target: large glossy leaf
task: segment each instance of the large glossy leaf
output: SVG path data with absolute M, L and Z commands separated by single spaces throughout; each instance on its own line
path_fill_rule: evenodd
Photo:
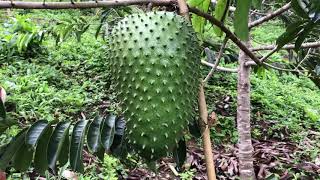
M 72 170 L 82 173 L 83 173 L 84 169 L 83 162 L 83 146 L 85 137 L 86 129 L 88 122 L 88 121 L 83 120 L 77 122 L 74 127 L 71 139 L 70 152 L 70 163 Z
M 68 122 L 59 122 L 53 132 L 53 133 L 50 138 L 48 148 L 47 154 L 48 162 L 49 167 L 54 170 L 55 168 L 56 163 L 60 154 L 61 150 L 65 140 L 68 138 L 69 138 L 69 129 L 70 123 Z
M 186 142 L 185 142 L 184 138 L 180 140 L 177 147 L 173 152 L 174 158 L 177 164 L 177 166 L 180 170 L 181 169 L 186 159 L 186 152 L 187 154 L 186 146 Z
M 53 131 L 52 127 L 51 129 L 51 124 L 52 123 L 48 124 L 46 128 L 42 131 L 42 135 L 39 137 L 36 148 L 34 160 L 34 166 L 36 170 L 39 174 L 44 175 L 46 170 L 48 169 L 48 160 L 47 153 L 49 141 L 51 135 Z
M 110 114 L 104 118 L 103 121 L 103 125 L 101 131 L 101 140 L 103 147 L 107 150 L 109 150 L 112 144 L 114 138 L 115 128 L 115 124 L 116 116 L 112 114 Z
M 30 146 L 29 147 L 35 148 L 39 140 L 39 139 L 44 131 L 48 124 L 48 122 L 44 120 L 40 120 L 36 122 L 28 129 L 28 130 L 26 134 L 26 144 Z
M 68 134 L 64 141 L 62 145 L 61 150 L 59 154 L 58 160 L 60 168 L 61 167 L 63 166 L 68 162 L 69 158 L 69 153 L 70 141 L 69 134 Z
M 238 0 L 236 6 L 235 16 L 234 23 L 235 32 L 238 37 L 243 41 L 248 40 L 249 36 L 248 19 L 249 21 L 249 12 L 251 4 L 251 0 Z
M 220 21 L 223 22 L 225 18 L 226 18 L 228 13 L 229 5 L 230 0 L 218 0 L 217 4 L 216 5 L 214 13 L 214 17 Z M 214 26 L 214 32 L 215 32 L 217 36 L 222 36 L 223 34 L 220 28 L 216 26 Z
M 23 144 L 16 153 L 14 157 L 13 163 L 13 167 L 17 170 L 21 172 L 27 171 L 32 161 L 34 149 L 26 144 L 26 142 L 25 141 L 21 143 Z
M 91 123 L 90 123 L 87 135 L 87 144 L 89 149 L 92 153 L 96 153 L 102 146 L 101 147 L 100 131 L 103 118 L 103 116 L 97 115 Z
M 8 145 L 3 153 L 0 158 L 0 170 L 5 170 L 9 163 L 12 159 L 15 154 L 20 148 L 22 146 L 25 139 L 26 131 L 26 129 L 23 130 L 11 140 L 10 144 Z

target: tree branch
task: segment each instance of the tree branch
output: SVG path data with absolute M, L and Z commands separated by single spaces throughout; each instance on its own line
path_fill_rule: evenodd
M 190 21 L 189 12 L 188 6 L 187 5 L 185 1 L 186 0 L 177 0 L 178 5 L 179 9 L 180 15 L 185 17 L 188 21 Z
M 320 41 L 318 42 L 303 43 L 301 46 L 301 48 L 315 48 L 320 47 Z M 251 51 L 255 51 L 268 50 L 272 50 L 277 47 L 275 46 L 277 45 L 270 45 L 268 46 L 264 46 L 255 48 L 251 48 Z M 286 45 L 281 48 L 283 49 L 294 49 L 295 47 L 295 45 L 293 44 L 288 44 L 290 45 Z
M 0 1 L 0 9 L 6 9 L 10 8 L 19 9 L 77 9 L 94 8 L 113 7 L 120 6 L 124 6 L 141 4 L 145 4 L 152 3 L 156 5 L 168 5 L 176 3 L 176 1 L 174 0 L 110 0 L 106 1 L 99 1 L 77 2 L 73 2 L 75 3 L 67 2 L 44 2 L 46 3 L 40 2 L 29 2 L 15 1 L 11 1 Z
M 242 43 L 238 37 L 237 37 L 226 27 L 218 20 L 212 16 L 208 14 L 203 12 L 198 9 L 190 7 L 189 10 L 191 12 L 206 19 L 211 23 L 219 27 L 226 35 L 226 37 L 230 38 L 243 52 L 249 56 L 252 60 L 258 64 L 262 64 L 261 63 L 257 57 Z
M 203 81 L 204 83 L 208 81 L 210 79 L 217 68 L 219 64 L 223 54 L 225 48 L 228 41 L 228 40 L 227 36 L 224 40 L 219 52 L 219 53 L 214 64 L 214 68 L 213 66 L 212 68 L 206 77 Z M 208 57 L 208 59 L 210 55 L 207 53 L 209 53 L 208 50 L 210 51 L 208 48 L 207 52 L 205 49 L 205 51 Z M 207 61 L 211 62 L 209 60 Z
M 216 70 L 224 72 L 237 73 L 238 71 L 238 69 L 234 69 L 223 67 L 218 66 L 217 65 Z M 201 61 L 202 64 L 213 68 L 215 65 L 206 61 L 202 60 Z
M 291 5 L 291 2 L 288 3 L 284 5 L 284 6 L 269 14 L 257 20 L 252 22 L 249 24 L 249 28 L 252 28 L 259 25 L 276 17 L 280 15 L 290 9 Z

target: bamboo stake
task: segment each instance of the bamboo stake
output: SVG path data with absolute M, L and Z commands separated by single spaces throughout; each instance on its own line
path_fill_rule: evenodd
M 199 97 L 199 101 L 200 121 L 200 126 L 202 135 L 204 152 L 206 165 L 207 170 L 208 180 L 216 180 L 216 176 L 214 163 L 211 143 L 210 136 L 210 129 L 208 125 L 208 113 L 206 104 L 204 91 L 203 82 L 202 82 L 200 86 Z

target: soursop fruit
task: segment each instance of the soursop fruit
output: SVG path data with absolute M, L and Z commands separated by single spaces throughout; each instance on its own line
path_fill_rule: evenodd
M 117 99 L 121 104 L 127 124 L 126 132 L 128 141 L 138 153 L 141 156 L 148 160 L 156 160 L 170 152 L 177 144 L 188 124 L 193 118 L 196 109 L 200 74 L 200 55 L 201 51 L 199 43 L 192 26 L 182 17 L 171 12 L 150 12 L 148 13 L 131 15 L 119 21 L 113 29 L 108 37 L 108 60 L 112 78 L 112 82 L 117 92 Z

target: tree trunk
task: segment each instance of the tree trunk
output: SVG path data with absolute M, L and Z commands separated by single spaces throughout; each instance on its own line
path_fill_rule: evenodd
M 250 114 L 250 66 L 245 65 L 246 61 L 251 59 L 242 51 L 240 51 L 239 56 L 238 80 L 237 88 L 238 90 L 237 105 L 237 128 L 239 136 L 239 151 L 238 155 L 239 163 L 240 179 L 245 180 L 251 180 L 255 179 L 255 175 L 253 165 L 253 148 L 251 138 Z M 244 42 L 249 48 L 250 46 L 250 42 Z

